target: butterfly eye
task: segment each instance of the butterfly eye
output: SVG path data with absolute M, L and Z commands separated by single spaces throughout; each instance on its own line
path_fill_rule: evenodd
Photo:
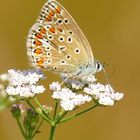
M 103 65 L 99 62 L 96 62 L 96 68 L 98 72 L 102 70 L 103 69 Z
M 77 49 L 75 49 L 75 53 L 78 54 L 80 53 L 80 51 L 77 47 Z

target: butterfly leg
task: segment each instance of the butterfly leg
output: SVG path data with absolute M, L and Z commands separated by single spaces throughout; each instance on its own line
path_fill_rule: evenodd
M 67 80 L 73 76 L 74 75 L 70 74 L 65 78 L 64 78 L 63 82 L 59 85 L 63 85 Z

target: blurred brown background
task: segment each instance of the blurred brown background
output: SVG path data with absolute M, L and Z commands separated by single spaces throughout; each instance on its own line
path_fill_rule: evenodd
M 83 1 L 77 0 L 59 0 L 75 19 L 84 32 L 93 47 L 95 57 L 104 62 L 109 63 L 114 65 L 116 69 L 115 73 L 111 77 L 111 82 L 114 88 L 125 93 L 125 98 L 119 102 L 113 107 L 101 108 L 97 108 L 84 116 L 71 121 L 60 126 L 56 134 L 56 140 L 132 140 L 140 140 L 140 108 L 139 110 L 140 102 L 140 91 L 138 88 L 140 85 L 139 74 L 140 76 L 140 0 L 89 0 Z M 0 73 L 6 72 L 9 68 L 21 69 L 25 69 L 29 68 L 26 53 L 26 48 L 25 44 L 28 31 L 36 19 L 42 6 L 47 0 L 0 0 Z M 0 140 L 23 140 L 16 123 L 8 111 L 0 112 Z M 48 140 L 49 127 L 44 124 L 42 128 L 42 133 L 37 136 L 35 140 Z M 101 79 L 104 79 L 101 73 Z M 54 77 L 53 73 L 50 77 Z M 114 69 L 111 67 L 107 69 Z M 43 96 L 39 98 L 46 97 Z

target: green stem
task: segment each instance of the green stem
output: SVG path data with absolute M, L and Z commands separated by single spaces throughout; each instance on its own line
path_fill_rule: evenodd
M 30 137 L 26 137 L 26 140 L 32 140 L 34 138 Z
M 87 109 L 76 114 L 74 114 L 68 117 L 61 120 L 60 123 L 63 123 L 68 121 L 81 115 L 97 107 L 99 105 L 97 104 L 96 104 L 92 106 Z
M 17 123 L 23 136 L 26 140 L 26 135 L 22 126 L 20 120 L 17 119 Z
M 43 107 L 37 99 L 37 98 L 34 97 L 34 100 L 37 105 L 38 105 L 41 110 L 43 110 L 43 112 L 44 112 L 46 117 L 50 120 L 51 120 L 49 116 L 48 115 L 48 111 L 47 113 L 44 107 Z
M 52 125 L 51 128 L 49 140 L 54 140 L 54 136 L 56 127 L 56 125 Z
M 53 119 L 55 119 L 57 112 L 58 105 L 58 101 L 56 100 L 55 108 L 54 112 Z
M 26 137 L 25 140 L 32 140 L 34 138 L 30 137 Z
M 62 110 L 57 117 L 55 121 L 56 124 L 60 122 L 60 121 L 67 113 L 67 111 Z
M 41 112 L 34 108 L 34 106 L 30 103 L 31 102 L 27 100 L 27 104 L 33 109 L 35 110 L 33 111 L 35 111 L 46 121 L 50 124 L 51 122 L 51 120 L 46 117 L 46 116 L 41 113 L 39 113 Z

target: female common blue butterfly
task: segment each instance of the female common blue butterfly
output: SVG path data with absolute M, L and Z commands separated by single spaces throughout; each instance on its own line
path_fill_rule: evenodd
M 89 75 L 90 74 L 94 74 L 99 71 L 103 70 L 103 65 L 94 59 L 91 47 L 88 41 L 85 36 L 72 17 L 64 7 L 56 1 L 54 0 L 50 0 L 42 7 L 41 12 L 36 22 L 32 27 L 29 32 L 27 39 L 27 52 L 30 61 L 33 66 L 46 69 L 60 74 L 66 74 L 70 76 L 75 77 L 80 79 Z

